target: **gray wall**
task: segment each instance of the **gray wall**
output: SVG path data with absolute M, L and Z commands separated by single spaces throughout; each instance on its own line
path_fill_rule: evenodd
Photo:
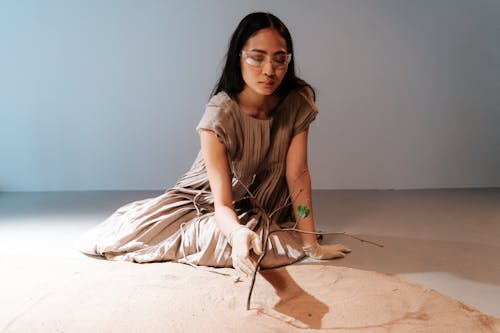
M 195 129 L 219 72 L 230 35 L 243 15 L 256 10 L 271 11 L 286 22 L 294 38 L 298 73 L 316 88 L 320 114 L 311 129 L 310 158 L 314 189 L 376 189 L 482 187 L 500 186 L 500 2 L 492 0 L 445 0 L 243 1 L 153 1 L 111 0 L 37 1 L 0 1 L 0 191 L 106 190 L 123 189 L 163 189 L 172 185 L 189 167 L 200 147 Z

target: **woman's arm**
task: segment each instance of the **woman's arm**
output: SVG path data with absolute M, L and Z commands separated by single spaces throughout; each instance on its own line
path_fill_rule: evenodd
M 215 214 L 216 222 L 224 235 L 228 237 L 231 232 L 241 225 L 234 210 L 229 163 L 226 152 L 226 147 L 217 138 L 214 132 L 206 130 L 200 131 L 201 148 L 205 162 L 211 189 L 214 197 Z
M 292 193 L 293 209 L 299 230 L 309 231 L 314 232 L 315 230 L 312 206 L 311 183 L 310 173 L 308 169 L 307 152 L 308 130 L 298 134 L 293 137 L 287 154 L 286 165 L 286 174 L 287 182 L 290 193 Z M 301 233 L 303 245 L 303 249 L 307 256 L 317 259 L 332 259 L 345 257 L 345 253 L 348 253 L 352 250 L 341 244 L 318 245 L 315 234 Z M 298 217 L 297 208 L 299 205 L 305 205 L 310 208 L 310 213 L 307 217 L 302 219 Z
M 288 187 L 291 195 L 293 209 L 296 221 L 298 221 L 298 229 L 313 232 L 315 231 L 314 220 L 312 207 L 311 180 L 308 167 L 307 154 L 308 132 L 307 130 L 298 134 L 293 137 L 288 150 L 286 161 L 286 176 Z M 316 243 L 316 235 L 301 233 L 302 242 L 304 246 L 311 245 Z M 306 218 L 300 219 L 297 213 L 297 206 L 304 205 L 310 208 L 310 213 Z
M 232 191 L 231 172 L 230 174 L 229 161 L 226 152 L 226 148 L 223 143 L 219 142 L 214 132 L 204 130 L 200 131 L 201 147 L 204 158 L 211 189 L 214 197 L 215 215 L 215 219 L 217 224 L 227 239 L 232 248 L 231 255 L 233 267 L 239 271 L 246 275 L 250 275 L 253 271 L 256 264 L 249 256 L 250 250 L 253 250 L 255 254 L 260 255 L 262 252 L 261 239 L 256 233 L 241 225 L 234 209 Z

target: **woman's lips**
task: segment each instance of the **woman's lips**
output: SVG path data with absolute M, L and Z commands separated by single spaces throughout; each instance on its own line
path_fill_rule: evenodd
M 272 81 L 261 81 L 263 82 L 259 82 L 267 86 L 271 86 L 275 83 Z

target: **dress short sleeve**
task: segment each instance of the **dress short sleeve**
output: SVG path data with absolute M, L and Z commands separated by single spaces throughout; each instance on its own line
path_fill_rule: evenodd
M 215 133 L 219 141 L 223 143 L 231 156 L 234 154 L 236 145 L 235 111 L 232 106 L 233 104 L 229 96 L 225 92 L 221 92 L 214 96 L 213 96 L 207 104 L 203 115 L 196 129 L 199 133 L 202 130 L 208 130 Z
M 313 90 L 307 86 L 302 88 L 297 92 L 298 104 L 297 112 L 294 123 L 292 137 L 308 129 L 310 124 L 313 122 L 316 117 L 318 112 L 318 108 L 314 100 Z

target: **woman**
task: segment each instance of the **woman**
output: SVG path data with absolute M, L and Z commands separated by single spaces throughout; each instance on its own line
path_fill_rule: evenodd
M 299 205 L 311 206 L 311 182 L 307 164 L 307 145 L 309 124 L 315 119 L 317 112 L 313 89 L 305 82 L 295 76 L 292 39 L 286 26 L 273 14 L 257 12 L 247 15 L 239 24 L 231 38 L 225 66 L 197 129 L 201 139 L 201 150 L 191 168 L 175 185 L 160 196 L 130 203 L 120 208 L 107 219 L 81 237 L 79 249 L 84 253 L 103 256 L 111 260 L 125 260 L 137 262 L 171 261 L 218 267 L 233 267 L 248 276 L 254 270 L 256 257 L 262 253 L 263 231 L 266 219 L 270 217 L 270 230 L 276 230 L 292 218 Z M 330 259 L 344 257 L 350 250 L 342 245 L 319 245 L 314 234 L 285 231 L 272 233 L 269 239 L 267 253 L 261 263 L 261 267 L 268 268 L 290 264 L 306 256 L 317 259 Z M 310 232 L 315 231 L 312 211 L 306 218 L 300 219 L 295 213 L 298 229 Z

